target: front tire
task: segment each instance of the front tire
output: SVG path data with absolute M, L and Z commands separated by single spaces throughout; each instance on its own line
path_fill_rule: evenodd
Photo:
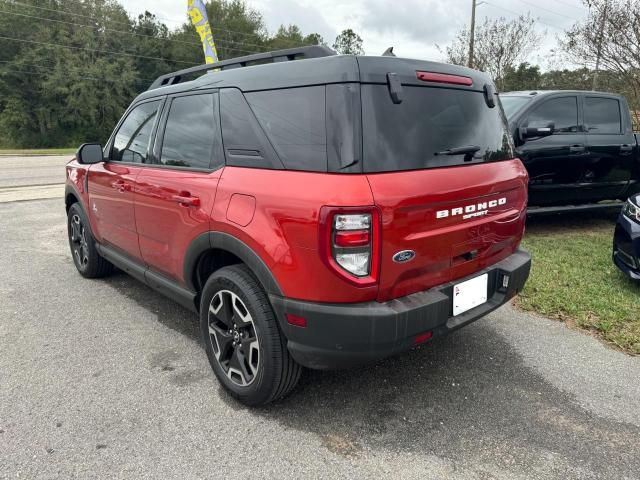
M 74 263 L 79 273 L 86 278 L 96 278 L 103 277 L 109 274 L 113 271 L 113 265 L 106 260 L 98 253 L 95 240 L 90 229 L 90 225 L 84 212 L 78 203 L 74 203 L 69 209 L 67 222 L 69 243 Z
M 233 265 L 217 270 L 207 281 L 201 297 L 200 314 L 201 331 L 210 365 L 219 381 L 231 395 L 244 404 L 251 406 L 263 405 L 285 396 L 294 388 L 300 376 L 302 367 L 296 363 L 290 355 L 267 296 L 249 269 L 243 265 Z

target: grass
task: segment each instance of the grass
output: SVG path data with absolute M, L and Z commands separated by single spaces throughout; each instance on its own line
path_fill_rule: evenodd
M 517 306 L 525 310 L 534 311 L 548 317 L 560 319 L 597 334 L 606 341 L 632 354 L 640 355 L 640 285 L 631 281 L 616 268 L 611 259 L 615 217 L 581 215 L 577 216 L 563 216 L 533 219 L 529 222 L 523 246 L 533 255 L 533 266 L 530 278 L 524 290 L 517 300 Z
M 74 154 L 77 148 L 50 148 L 46 149 L 0 149 L 0 155 L 57 155 Z

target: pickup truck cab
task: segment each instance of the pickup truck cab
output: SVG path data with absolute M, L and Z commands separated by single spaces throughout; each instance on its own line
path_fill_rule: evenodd
M 296 384 L 302 367 L 321 369 L 351 367 L 402 352 L 467 325 L 506 303 L 522 290 L 530 271 L 531 257 L 519 248 L 526 218 L 527 173 L 515 152 L 492 80 L 482 72 L 454 66 L 401 58 L 340 55 L 325 47 L 307 47 L 227 60 L 162 76 L 130 106 L 105 146 L 85 143 L 67 168 L 66 203 L 70 249 L 79 274 L 91 278 L 107 275 L 114 265 L 198 314 L 205 349 L 215 375 L 228 391 L 245 404 L 260 405 L 285 396 Z
M 516 147 L 516 151 L 529 173 L 529 212 L 535 212 L 538 206 L 546 210 L 580 207 L 595 208 L 602 206 L 597 203 L 608 200 L 623 200 L 640 190 L 640 173 L 637 141 L 633 129 L 628 103 L 622 95 L 588 91 L 528 91 L 500 93 L 500 97 Z

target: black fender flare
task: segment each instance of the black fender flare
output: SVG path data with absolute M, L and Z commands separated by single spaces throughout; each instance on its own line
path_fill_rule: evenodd
M 77 202 L 81 204 L 82 203 L 81 201 L 82 197 L 81 196 L 75 188 L 71 185 L 67 184 L 66 186 L 65 184 L 65 194 L 64 198 L 65 202 L 65 207 L 68 207 L 67 202 L 67 198 L 71 195 L 75 197 Z
M 244 262 L 252 271 L 265 289 L 268 294 L 273 295 L 282 296 L 282 292 L 275 278 L 270 270 L 259 255 L 254 252 L 247 244 L 235 237 L 229 234 L 221 232 L 206 232 L 201 234 L 193 240 L 187 249 L 185 256 L 183 272 L 185 282 L 188 288 L 196 293 L 197 287 L 194 283 L 193 275 L 202 254 L 211 249 L 218 249 L 228 251 Z

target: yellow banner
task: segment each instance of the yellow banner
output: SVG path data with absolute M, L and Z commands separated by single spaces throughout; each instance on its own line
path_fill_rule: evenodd
M 188 6 L 188 11 L 191 21 L 199 35 L 202 43 L 205 57 L 205 62 L 208 64 L 214 63 L 218 61 L 218 57 L 216 47 L 214 41 L 212 31 L 208 19 L 205 5 L 202 0 L 187 0 Z

